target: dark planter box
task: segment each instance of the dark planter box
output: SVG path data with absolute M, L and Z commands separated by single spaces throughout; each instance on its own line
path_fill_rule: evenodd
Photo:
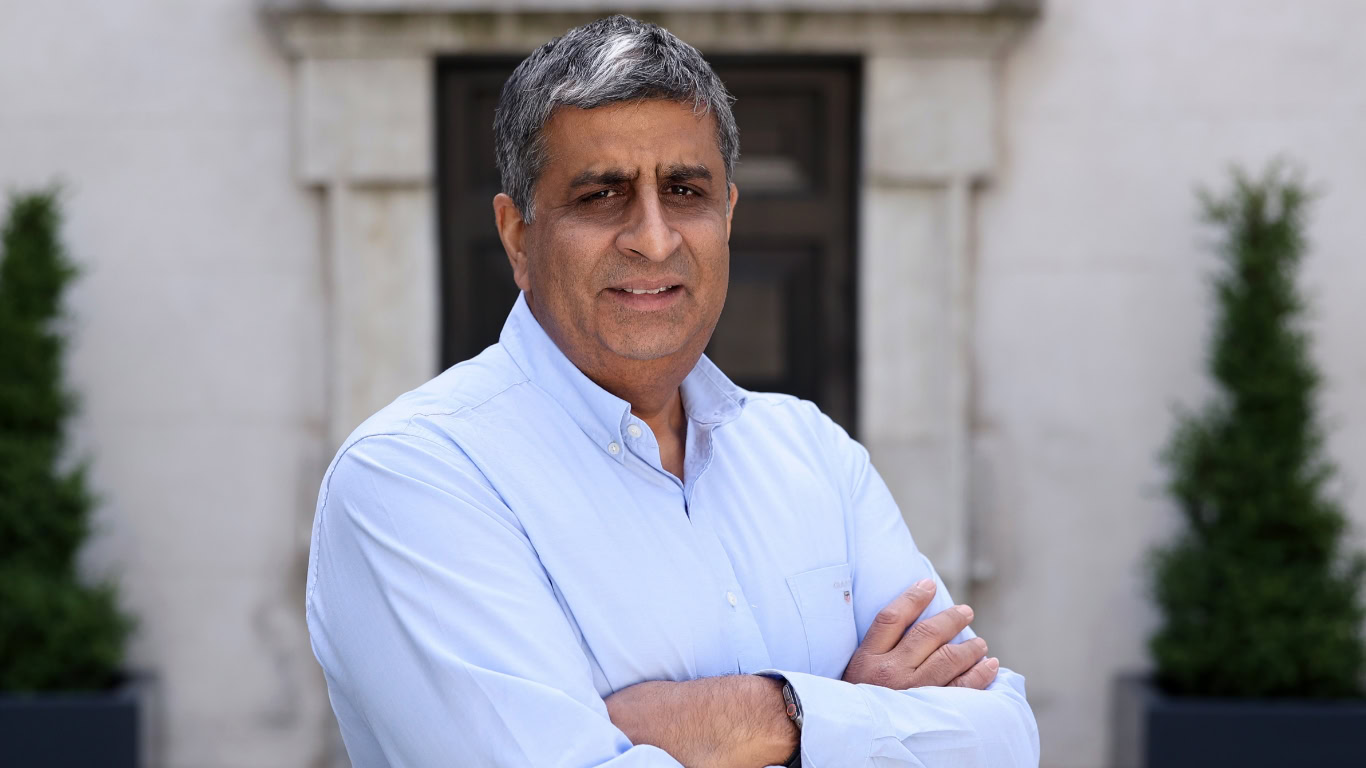
M 46 768 L 138 768 L 139 692 L 137 684 L 131 681 L 107 691 L 26 694 L 0 693 L 0 766 L 42 766 Z
M 1366 766 L 1366 700 L 1226 699 L 1170 696 L 1157 689 L 1146 677 L 1128 676 L 1118 679 L 1114 694 L 1114 743 L 1113 764 L 1118 768 L 1205 768 L 1224 765 L 1251 768 L 1262 766 Z

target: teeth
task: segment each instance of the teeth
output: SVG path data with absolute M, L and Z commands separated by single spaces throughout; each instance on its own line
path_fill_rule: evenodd
M 664 286 L 659 288 L 651 290 L 647 289 L 620 289 L 622 291 L 638 295 L 647 294 L 651 295 L 660 293 L 675 286 Z

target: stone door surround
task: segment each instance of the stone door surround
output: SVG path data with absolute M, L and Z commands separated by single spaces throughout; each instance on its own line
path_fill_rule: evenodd
M 434 142 L 435 56 L 524 53 L 565 30 L 617 9 L 660 24 L 707 53 L 852 53 L 864 61 L 858 234 L 860 433 L 918 541 L 961 600 L 973 582 L 991 576 L 991 553 L 974 544 L 974 532 L 991 510 L 976 509 L 972 491 L 972 355 L 974 197 L 998 163 L 997 74 L 1010 43 L 1040 10 L 1041 0 L 644 0 L 620 6 L 580 0 L 278 0 L 264 7 L 262 16 L 295 68 L 295 175 L 323 199 L 327 277 L 329 451 L 370 413 L 437 372 L 439 299 Z

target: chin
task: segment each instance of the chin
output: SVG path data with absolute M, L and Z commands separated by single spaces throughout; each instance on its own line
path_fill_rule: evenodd
M 607 344 L 610 350 L 622 358 L 640 361 L 649 361 L 671 356 L 681 351 L 682 345 L 676 342 L 663 340 L 653 341 L 631 340 Z
M 598 342 L 620 358 L 638 361 L 652 361 L 686 354 L 691 349 L 696 349 L 695 357 L 700 355 L 715 326 L 714 322 L 707 326 L 701 327 L 691 318 L 668 322 L 643 322 L 638 318 L 629 318 L 624 322 L 615 322 L 599 325 Z
M 625 359 L 640 361 L 649 361 L 676 355 L 684 351 L 693 335 L 681 332 L 677 327 L 661 328 L 614 328 L 612 332 L 599 334 L 599 342 L 614 354 Z

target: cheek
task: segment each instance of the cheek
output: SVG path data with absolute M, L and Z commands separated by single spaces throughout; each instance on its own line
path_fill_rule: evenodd
M 709 282 L 724 282 L 728 279 L 729 249 L 723 222 L 719 226 L 714 222 L 709 222 L 704 226 L 696 227 L 684 235 L 697 260 L 699 268 Z
M 728 295 L 729 282 L 728 275 L 728 263 L 724 259 L 721 264 L 717 267 L 714 282 L 715 287 L 712 307 L 712 311 L 715 316 L 713 321 L 719 317 Z
M 599 260 L 596 255 L 601 252 L 600 238 L 581 227 L 569 226 L 558 222 L 548 229 L 555 235 L 537 243 L 536 258 L 532 259 L 530 282 L 551 300 L 561 304 L 573 305 L 591 297 L 595 266 Z

